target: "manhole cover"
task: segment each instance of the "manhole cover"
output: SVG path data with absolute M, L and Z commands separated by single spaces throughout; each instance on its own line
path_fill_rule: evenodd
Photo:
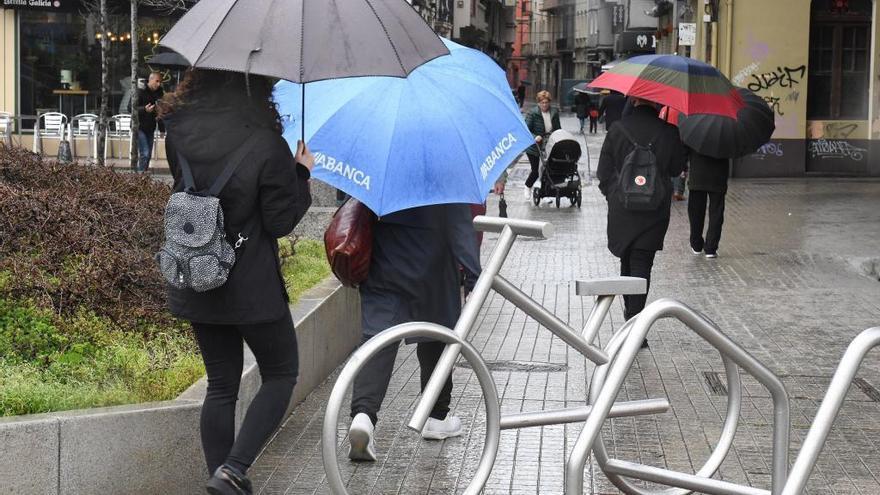
M 562 372 L 568 370 L 568 365 L 557 363 L 528 362 L 524 361 L 486 361 L 487 366 L 491 371 L 508 372 Z M 472 366 L 466 361 L 460 361 L 457 367 L 472 369 Z

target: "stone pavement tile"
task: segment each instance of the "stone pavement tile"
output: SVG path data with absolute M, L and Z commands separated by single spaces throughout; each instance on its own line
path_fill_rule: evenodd
M 815 179 L 731 180 L 720 257 L 713 261 L 689 253 L 686 202 L 675 202 L 665 250 L 657 255 L 649 300 L 671 296 L 700 311 L 781 378 L 792 398 L 791 460 L 795 457 L 847 343 L 862 329 L 880 323 L 880 284 L 861 273 L 864 261 L 878 257 L 880 233 L 879 181 Z M 711 454 L 726 418 L 728 381 L 719 354 L 693 332 L 671 320 L 661 320 L 650 330 L 650 348 L 640 353 L 621 390 L 618 400 L 668 397 L 672 407 L 664 414 L 607 421 L 601 432 L 612 457 L 688 472 L 700 469 Z M 454 372 L 453 412 L 462 418 L 466 434 L 443 442 L 426 442 L 405 426 L 419 395 L 418 364 L 412 346 L 401 346 L 377 431 L 379 463 L 351 463 L 346 459 L 348 418 L 344 413 L 338 424 L 338 461 L 350 493 L 441 494 L 462 493 L 474 474 L 484 443 L 485 411 L 481 390 L 470 368 L 459 363 Z M 582 209 L 528 204 L 520 196 L 528 165 L 524 160 L 512 170 L 508 198 L 509 216 L 553 222 L 556 234 L 547 241 L 517 240 L 501 274 L 580 332 L 593 301 L 575 296 L 575 280 L 617 275 L 619 262 L 605 249 L 605 202 L 594 183 L 586 187 Z M 503 366 L 493 372 L 503 414 L 583 406 L 594 365 L 497 294 L 489 295 L 470 340 L 488 362 Z M 870 389 L 880 390 L 880 356 L 869 354 L 858 376 L 863 382 L 851 388 L 806 490 L 811 494 L 880 494 L 880 406 Z M 328 493 L 322 464 L 320 439 L 324 405 L 335 380 L 335 374 L 300 405 L 250 472 L 259 493 Z M 583 425 L 571 424 L 502 431 L 498 458 L 483 494 L 558 494 L 563 492 L 564 463 Z M 766 389 L 751 376 L 740 372 L 743 385 L 742 411 L 736 439 L 716 478 L 764 488 L 770 487 L 772 401 Z M 593 459 L 583 475 L 588 494 L 619 494 Z M 622 323 L 622 302 L 616 300 L 596 339 L 603 346 Z M 553 370 L 519 371 L 510 362 L 554 364 Z M 602 137 L 588 138 L 594 172 Z M 486 257 L 499 235 L 487 233 L 482 249 Z M 496 199 L 490 197 L 489 212 L 497 212 Z M 580 164 L 586 180 L 586 155 Z

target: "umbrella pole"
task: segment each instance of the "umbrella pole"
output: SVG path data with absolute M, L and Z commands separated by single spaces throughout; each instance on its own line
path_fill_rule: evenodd
M 301 108 L 301 140 L 305 146 L 305 121 L 304 117 L 305 113 L 305 95 L 306 83 L 301 83 L 302 92 L 301 90 L 302 95 Z

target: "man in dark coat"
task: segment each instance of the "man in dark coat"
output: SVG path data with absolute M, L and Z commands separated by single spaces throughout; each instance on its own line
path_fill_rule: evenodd
M 677 128 L 658 118 L 658 112 L 651 102 L 635 99 L 633 113 L 621 119 L 617 126 L 611 128 L 604 142 L 597 170 L 600 190 L 608 202 L 607 236 L 609 250 L 621 260 L 621 275 L 645 278 L 650 285 L 650 276 L 656 251 L 662 250 L 664 238 L 670 221 L 671 195 L 671 178 L 682 172 L 686 159 L 686 151 L 680 140 Z M 620 172 L 626 157 L 635 148 L 620 126 L 626 128 L 638 144 L 651 146 L 657 160 L 658 174 L 656 184 L 665 185 L 664 198 L 659 208 L 651 211 L 632 211 L 626 209 L 616 195 Z M 648 293 L 644 295 L 624 295 L 625 317 L 628 321 L 644 308 Z
M 150 163 L 154 141 L 155 132 L 157 127 L 157 113 L 156 102 L 162 99 L 164 93 L 161 83 L 161 74 L 153 71 L 149 76 L 146 88 L 139 89 L 137 110 L 139 122 L 137 138 L 138 142 L 138 172 L 146 172 Z
M 706 258 L 716 258 L 721 236 L 729 171 L 729 163 L 727 159 L 717 159 L 690 151 L 690 169 L 688 181 L 688 185 L 691 191 L 688 206 L 688 212 L 690 227 L 690 244 L 694 255 L 704 252 Z M 703 232 L 708 200 L 708 208 L 709 222 L 705 240 L 703 236 Z
M 469 204 L 444 204 L 419 207 L 384 215 L 374 226 L 371 263 L 368 277 L 360 286 L 363 342 L 382 331 L 399 324 L 414 321 L 425 321 L 453 328 L 461 312 L 460 265 L 464 270 L 468 291 L 480 273 L 479 252 Z M 391 378 L 398 345 L 393 343 L 371 359 L 356 377 L 352 391 L 350 441 L 349 457 L 354 460 L 376 461 L 373 430 Z M 453 381 L 449 377 L 422 433 L 424 439 L 442 439 L 461 434 L 461 422 L 456 416 L 448 415 Z M 412 339 L 411 343 L 417 343 L 421 388 L 426 385 L 445 347 L 441 342 Z
M 623 117 L 624 108 L 627 103 L 627 98 L 619 92 L 613 91 L 602 99 L 599 109 L 599 114 L 600 118 L 604 116 L 606 132 L 610 130 L 612 125 Z
M 591 100 L 589 95 L 585 93 L 577 92 L 574 99 L 575 112 L 580 124 L 579 132 L 583 134 L 583 129 L 585 122 L 589 115 L 589 110 L 591 106 Z

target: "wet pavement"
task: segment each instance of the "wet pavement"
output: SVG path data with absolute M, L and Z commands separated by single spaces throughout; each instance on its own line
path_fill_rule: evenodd
M 706 314 L 726 333 L 781 377 L 792 398 L 792 460 L 798 449 L 845 347 L 860 330 L 880 324 L 880 180 L 814 178 L 731 181 L 719 258 L 712 260 L 691 254 L 688 244 L 686 202 L 675 202 L 665 250 L 657 255 L 649 300 L 671 296 Z M 668 398 L 673 408 L 664 414 L 606 421 L 604 433 L 611 457 L 693 473 L 709 456 L 722 427 L 727 404 L 724 369 L 717 352 L 684 326 L 664 319 L 651 328 L 649 349 L 641 351 L 618 399 Z M 484 438 L 485 416 L 480 388 L 468 366 L 458 366 L 454 372 L 453 411 L 464 421 L 464 436 L 440 442 L 424 441 L 405 426 L 419 393 L 417 362 L 413 346 L 402 347 L 377 429 L 379 462 L 352 464 L 346 459 L 348 418 L 339 421 L 339 463 L 351 494 L 461 494 L 476 468 Z M 528 165 L 524 160 L 512 172 L 507 196 L 509 216 L 548 221 L 556 225 L 555 235 L 547 241 L 517 240 L 501 274 L 577 329 L 582 326 L 593 301 L 575 295 L 574 280 L 617 275 L 619 265 L 605 248 L 605 202 L 594 183 L 585 188 L 583 208 L 530 205 L 521 195 Z M 484 357 L 497 365 L 493 373 L 504 414 L 583 405 L 593 365 L 494 292 L 481 312 L 471 341 Z M 880 351 L 868 356 L 846 400 L 808 486 L 808 494 L 879 494 L 880 482 Z M 324 480 L 320 440 L 324 407 L 335 379 L 334 375 L 293 412 L 251 471 L 257 494 L 329 493 Z M 562 494 L 564 462 L 582 426 L 575 424 L 502 431 L 499 456 L 484 494 Z M 770 394 L 745 373 L 742 416 L 734 445 L 716 477 L 733 482 L 769 489 L 772 413 Z M 619 494 L 594 463 L 584 472 L 587 494 Z M 617 299 L 597 338 L 602 345 L 622 323 L 622 302 Z M 594 170 L 604 134 L 588 138 Z M 488 233 L 482 247 L 485 260 L 498 235 Z M 576 130 L 576 120 L 564 118 L 563 127 Z M 489 202 L 489 214 L 498 214 L 496 197 Z M 580 167 L 586 176 L 586 156 Z

